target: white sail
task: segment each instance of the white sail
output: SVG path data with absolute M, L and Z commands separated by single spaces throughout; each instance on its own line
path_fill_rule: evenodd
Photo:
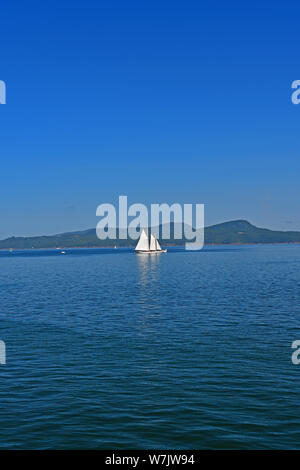
M 156 245 L 156 239 L 153 234 L 151 234 L 150 245 L 150 251 L 155 251 L 157 250 Z
M 161 251 L 162 249 L 157 239 L 155 239 L 156 245 L 156 250 Z
M 140 251 L 149 251 L 149 240 L 147 235 L 144 229 L 143 229 L 138 242 L 136 246 L 135 250 Z

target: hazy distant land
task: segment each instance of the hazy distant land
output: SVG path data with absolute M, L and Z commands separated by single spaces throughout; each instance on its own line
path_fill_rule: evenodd
M 300 243 L 300 232 L 292 231 L 275 231 L 257 227 L 244 220 L 236 220 L 215 225 L 205 228 L 205 245 L 218 244 L 244 244 L 267 243 Z M 40 249 L 64 247 L 64 248 L 85 247 L 111 247 L 115 246 L 120 247 L 131 246 L 135 246 L 136 241 L 130 240 L 120 240 L 116 239 L 98 240 L 95 229 L 90 229 L 84 231 L 70 232 L 48 236 L 20 237 L 10 237 L 0 241 L 0 249 L 30 249 L 35 248 Z M 184 237 L 179 240 L 173 237 L 174 228 L 171 224 L 171 239 L 165 240 L 160 236 L 161 243 L 166 246 L 183 245 L 186 241 Z

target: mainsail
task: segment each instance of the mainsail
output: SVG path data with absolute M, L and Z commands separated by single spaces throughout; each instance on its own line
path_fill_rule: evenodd
M 143 229 L 139 240 L 136 246 L 135 250 L 140 251 L 149 251 L 149 240 L 147 235 L 144 229 Z
M 156 251 L 157 249 L 156 244 L 156 240 L 153 234 L 151 234 L 150 245 L 150 251 Z

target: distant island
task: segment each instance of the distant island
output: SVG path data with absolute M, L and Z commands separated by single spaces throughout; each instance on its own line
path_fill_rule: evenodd
M 222 244 L 245 244 L 280 243 L 300 243 L 300 232 L 292 231 L 275 231 L 257 227 L 245 220 L 235 220 L 210 226 L 205 228 L 205 245 Z M 98 240 L 95 229 L 90 229 L 84 231 L 70 232 L 49 236 L 19 237 L 10 237 L 0 241 L 0 249 L 33 249 L 62 248 L 107 247 L 128 247 L 135 246 L 136 241 L 132 240 L 113 240 L 109 239 L 105 240 Z M 171 238 L 167 240 L 160 236 L 161 244 L 165 246 L 178 246 L 183 245 L 186 241 L 184 237 L 179 240 L 173 237 L 174 227 L 171 223 Z M 160 225 L 160 234 L 162 228 Z

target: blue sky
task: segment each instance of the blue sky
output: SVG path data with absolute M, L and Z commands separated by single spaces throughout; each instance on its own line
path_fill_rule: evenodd
M 0 34 L 1 44 L 0 79 L 7 83 L 7 105 L 0 105 L 0 145 L 1 167 L 0 204 L 0 236 L 47 234 L 93 227 L 97 221 L 95 214 L 97 205 L 106 202 L 115 203 L 119 195 L 128 195 L 129 203 L 204 203 L 206 224 L 241 218 L 261 226 L 290 230 L 300 230 L 299 198 L 299 151 L 300 107 L 291 103 L 291 82 L 300 78 L 299 45 L 299 5 L 295 2 L 261 2 L 137 1 L 54 1 L 48 2 L 15 2 L 2 5 Z

